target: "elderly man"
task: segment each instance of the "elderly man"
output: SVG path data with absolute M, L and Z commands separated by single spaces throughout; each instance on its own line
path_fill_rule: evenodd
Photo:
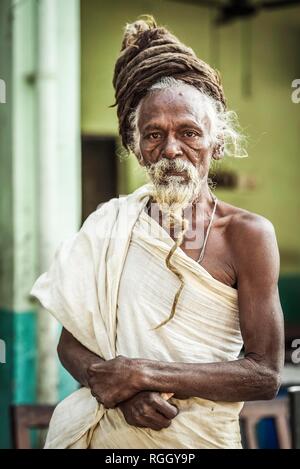
M 62 244 L 50 269 L 37 280 L 31 293 L 64 325 L 58 348 L 60 361 L 83 386 L 57 406 L 50 425 L 46 448 L 240 448 L 239 415 L 244 400 L 273 399 L 278 391 L 283 363 L 283 335 L 282 312 L 278 292 L 279 255 L 273 225 L 265 218 L 218 200 L 210 188 L 208 174 L 212 159 L 221 159 L 227 152 L 240 157 L 239 136 L 226 103 L 218 74 L 164 28 L 158 28 L 153 20 L 141 20 L 127 26 L 120 56 L 116 64 L 114 80 L 121 136 L 125 147 L 133 151 L 149 176 L 151 182 L 128 196 L 110 200 L 90 216 L 76 235 Z M 243 345 L 245 354 L 239 356 Z

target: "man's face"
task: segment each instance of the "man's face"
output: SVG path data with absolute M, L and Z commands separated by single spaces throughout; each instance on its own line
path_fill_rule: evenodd
M 199 91 L 192 87 L 186 85 L 155 91 L 151 93 L 142 101 L 137 123 L 139 136 L 138 147 L 139 156 L 154 185 L 153 198 L 158 202 L 160 206 L 164 205 L 183 209 L 190 203 L 195 201 L 201 192 L 202 185 L 206 180 L 208 174 L 212 152 L 211 137 L 211 120 L 207 116 L 213 112 L 210 103 L 205 100 Z
M 207 176 L 209 169 L 212 151 L 211 138 L 211 123 L 208 114 L 210 104 L 205 101 L 199 91 L 190 86 L 182 85 L 182 86 L 155 91 L 144 98 L 140 110 L 138 122 L 139 138 L 139 148 L 143 163 L 146 167 L 163 159 L 171 161 L 178 159 L 192 165 L 197 171 L 201 178 Z M 174 169 L 169 169 L 168 176 L 179 175 Z

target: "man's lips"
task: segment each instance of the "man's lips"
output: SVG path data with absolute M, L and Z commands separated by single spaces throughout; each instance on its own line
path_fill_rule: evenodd
M 173 177 L 177 177 L 181 179 L 181 181 L 183 181 L 187 182 L 189 179 L 188 175 L 187 175 L 186 171 L 167 170 L 162 177 L 161 180 L 165 181 L 167 183 L 170 178 Z
M 167 170 L 166 173 L 168 175 L 183 175 L 187 172 L 185 170 L 181 171 L 172 170 L 171 168 L 171 170 Z

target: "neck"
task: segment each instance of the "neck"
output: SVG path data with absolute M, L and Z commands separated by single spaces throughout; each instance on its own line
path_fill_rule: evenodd
M 207 179 L 202 183 L 201 190 L 201 192 L 195 198 L 192 203 L 193 206 L 200 204 L 207 208 L 211 207 L 211 204 L 214 200 L 215 196 L 213 196 L 210 188 L 209 187 Z
M 206 180 L 203 184 L 201 192 L 195 199 L 188 207 L 185 212 L 185 217 L 191 221 L 190 226 L 191 229 L 197 229 L 198 226 L 205 226 L 208 224 L 214 208 L 216 197 L 212 193 Z
M 203 226 L 203 222 L 206 227 L 214 207 L 215 197 L 212 193 L 209 187 L 207 179 L 202 183 L 201 191 L 187 207 L 184 212 L 185 217 L 190 221 L 190 229 L 196 229 L 199 224 Z M 147 204 L 147 213 L 150 214 L 156 218 L 155 214 L 156 212 L 152 210 L 153 204 L 155 205 L 156 201 L 150 198 Z M 158 211 L 159 222 L 161 225 L 161 210 Z

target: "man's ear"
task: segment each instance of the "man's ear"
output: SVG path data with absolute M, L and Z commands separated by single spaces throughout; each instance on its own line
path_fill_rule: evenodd
M 145 163 L 141 154 L 141 153 L 138 148 L 137 149 L 134 145 L 130 145 L 129 148 L 131 152 L 136 158 L 140 166 L 145 166 Z
M 140 152 L 137 154 L 136 155 L 136 156 L 140 165 L 143 167 L 146 166 L 145 162 Z
M 214 147 L 212 154 L 212 158 L 216 160 L 219 160 L 223 158 L 224 156 L 225 144 L 224 139 L 222 136 L 219 141 Z

